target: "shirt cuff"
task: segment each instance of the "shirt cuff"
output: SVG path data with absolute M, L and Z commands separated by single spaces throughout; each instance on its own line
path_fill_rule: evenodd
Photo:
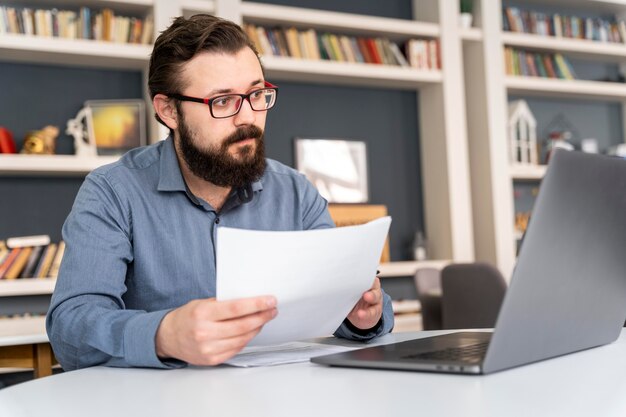
M 126 323 L 124 334 L 124 349 L 126 362 L 131 366 L 138 367 L 161 368 L 180 368 L 186 366 L 186 363 L 175 359 L 161 360 L 156 353 L 156 333 L 161 322 L 165 315 L 172 310 L 164 310 L 140 314 L 133 317 Z

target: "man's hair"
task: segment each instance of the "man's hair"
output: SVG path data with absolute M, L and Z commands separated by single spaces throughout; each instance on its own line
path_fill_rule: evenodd
M 181 93 L 185 86 L 184 81 L 180 75 L 182 66 L 198 54 L 202 52 L 215 52 L 235 54 L 247 46 L 258 56 L 258 52 L 253 44 L 241 27 L 230 21 L 206 14 L 198 14 L 187 19 L 181 16 L 174 19 L 172 24 L 156 38 L 150 60 L 148 86 L 151 98 L 160 93 L 166 95 L 176 93 Z M 155 112 L 155 119 L 165 126 L 165 124 Z M 179 103 L 175 102 L 178 110 Z

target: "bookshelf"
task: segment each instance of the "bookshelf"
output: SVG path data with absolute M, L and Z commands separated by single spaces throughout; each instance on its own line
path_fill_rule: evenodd
M 420 132 L 425 220 L 432 257 L 446 261 L 410 262 L 393 262 L 381 265 L 382 277 L 409 276 L 420 266 L 439 267 L 453 261 L 472 261 L 474 257 L 474 233 L 471 218 L 471 198 L 469 190 L 469 164 L 465 113 L 463 67 L 461 52 L 462 44 L 479 44 L 484 41 L 482 28 L 458 29 L 458 3 L 447 0 L 421 0 L 415 3 L 413 20 L 395 19 L 283 6 L 236 0 L 60 0 L 52 2 L 37 0 L 27 3 L 39 7 L 81 7 L 110 7 L 121 13 L 140 14 L 154 14 L 155 35 L 169 25 L 173 16 L 200 13 L 213 14 L 243 23 L 292 26 L 300 28 L 312 28 L 345 34 L 386 37 L 393 41 L 402 42 L 411 38 L 426 38 L 439 40 L 443 68 L 438 71 L 422 71 L 401 67 L 340 62 L 301 60 L 283 57 L 262 56 L 268 79 L 327 85 L 350 85 L 371 88 L 416 91 L 419 102 L 419 113 L 414 116 Z M 151 45 L 128 45 L 86 40 L 71 40 L 20 35 L 0 34 L 0 62 L 27 62 L 48 65 L 66 65 L 78 67 L 117 68 L 143 71 L 145 81 Z M 116 157 L 78 158 L 71 156 L 46 156 L 0 155 L 0 176 L 82 176 L 98 166 L 114 161 Z M 19 280 L 0 283 L 0 297 L 51 294 L 55 280 Z M 150 135 L 153 142 L 161 138 L 163 130 L 153 123 Z M 146 90 L 147 108 L 151 106 Z
M 609 102 L 622 104 L 622 126 L 624 122 L 624 103 L 626 99 L 626 85 L 621 83 L 583 80 L 567 80 L 517 76 L 506 76 L 504 65 L 503 47 L 513 47 L 535 52 L 550 53 L 558 52 L 571 58 L 598 63 L 621 63 L 626 61 L 626 44 L 557 37 L 504 31 L 502 23 L 503 7 L 513 4 L 506 1 L 480 0 L 474 2 L 475 14 L 483 35 L 480 41 L 464 43 L 464 64 L 466 71 L 466 87 L 470 163 L 472 187 L 476 258 L 496 264 L 506 276 L 510 276 L 515 262 L 516 241 L 520 236 L 514 229 L 513 183 L 519 181 L 540 181 L 546 173 L 546 166 L 522 166 L 509 164 L 507 134 L 507 102 L 510 95 L 542 98 Z M 544 7 L 555 13 L 579 16 L 598 11 L 623 17 L 626 12 L 626 3 L 606 0 L 525 0 L 513 3 L 522 10 L 534 10 Z

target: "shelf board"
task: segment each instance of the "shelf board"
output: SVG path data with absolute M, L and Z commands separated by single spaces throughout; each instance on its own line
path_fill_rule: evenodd
M 119 159 L 119 156 L 80 157 L 73 155 L 27 155 L 15 154 L 11 155 L 3 154 L 0 157 L 0 174 L 7 175 L 84 175 L 96 168 L 106 164 L 114 162 Z
M 37 317 L 24 317 L 4 319 L 0 319 L 0 346 L 13 346 L 26 344 L 43 343 L 48 342 L 45 326 L 45 316 Z
M 435 84 L 443 82 L 441 71 L 420 71 L 413 68 L 394 66 L 357 63 L 351 63 L 320 60 L 309 60 L 286 57 L 263 56 L 262 61 L 269 78 L 282 80 L 310 82 L 328 84 L 354 85 L 372 87 L 407 89 L 414 90 L 422 86 Z
M 23 278 L 25 279 L 5 280 L 0 280 L 0 297 L 16 296 L 43 295 L 52 294 L 53 291 L 56 284 L 56 279 L 46 278 L 29 279 Z
M 303 28 L 311 28 L 346 34 L 357 34 L 363 36 L 383 36 L 394 40 L 415 37 L 438 37 L 440 33 L 440 26 L 434 23 L 420 22 L 409 20 L 369 16 L 294 7 L 263 4 L 245 1 L 240 4 L 244 21 L 257 24 L 268 25 L 285 25 Z
M 477 28 L 461 28 L 460 31 L 460 35 L 462 40 L 467 41 L 481 41 L 483 38 L 483 33 L 481 29 Z
M 422 317 L 420 313 L 414 313 L 412 314 L 399 314 L 394 316 L 394 326 L 393 333 L 406 332 L 412 332 L 419 331 L 423 330 Z
M 33 63 L 58 65 L 106 68 L 143 69 L 147 67 L 152 49 L 151 45 L 126 44 L 78 39 L 68 39 L 15 34 L 0 34 L 0 61 L 28 62 Z
M 526 165 L 519 164 L 515 165 L 510 165 L 510 174 L 513 180 L 541 180 L 544 176 L 548 165 Z
M 183 0 L 181 3 L 181 7 L 183 11 L 193 14 L 199 13 L 214 14 L 216 10 L 215 1 L 213 0 Z
M 606 82 L 581 80 L 572 80 L 552 79 L 536 77 L 516 76 L 506 76 L 505 81 L 509 94 L 534 95 L 548 97 L 573 98 L 598 100 L 609 101 L 623 101 L 626 97 L 626 84 Z
M 405 261 L 382 263 L 379 266 L 380 273 L 378 274 L 379 278 L 413 276 L 418 269 L 425 268 L 432 268 L 441 269 L 452 262 L 449 260 L 429 260 L 425 261 Z
M 626 56 L 626 44 L 595 41 L 580 39 L 563 38 L 533 34 L 509 32 L 502 32 L 502 40 L 505 45 L 519 47 L 526 49 L 565 53 L 569 56 L 572 57 L 618 62 L 623 61 Z

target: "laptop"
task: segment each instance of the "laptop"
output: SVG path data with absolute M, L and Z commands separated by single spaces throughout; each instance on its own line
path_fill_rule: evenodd
M 313 358 L 311 362 L 328 365 L 365 368 L 473 374 L 487 374 L 611 343 L 618 338 L 626 317 L 626 160 L 611 157 L 558 150 L 553 155 L 540 189 L 512 278 L 500 310 L 493 332 L 460 332 L 378 346 Z

